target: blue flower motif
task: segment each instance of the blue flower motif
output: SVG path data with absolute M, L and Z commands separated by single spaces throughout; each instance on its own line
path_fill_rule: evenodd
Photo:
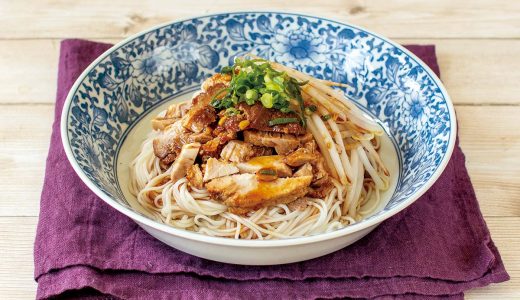
M 205 44 L 201 46 L 195 43 L 186 43 L 177 47 L 171 48 L 169 50 L 175 61 L 180 64 L 182 69 L 187 70 L 196 71 L 185 75 L 188 78 L 195 77 L 198 69 L 197 64 L 209 69 L 213 68 L 218 64 L 219 60 L 218 53 Z
M 279 56 L 280 60 L 293 62 L 295 64 L 313 64 L 326 62 L 327 58 L 326 53 L 328 48 L 321 36 L 314 32 L 307 29 L 307 26 L 303 26 L 292 30 L 278 30 L 274 36 L 271 47 Z
M 403 105 L 403 107 L 406 113 L 404 114 L 405 118 L 405 122 L 411 125 L 415 125 L 415 127 L 419 130 L 421 129 L 427 124 L 430 113 L 430 109 L 427 102 L 421 93 L 415 91 L 410 94 L 406 96 Z
M 400 78 L 401 89 L 406 92 L 409 93 L 419 93 L 421 88 L 421 84 L 414 78 L 408 75 L 404 76 Z
M 201 65 L 206 68 L 211 69 L 217 66 L 219 61 L 219 56 L 217 52 L 207 45 L 203 45 L 197 49 L 197 54 L 198 60 Z
M 86 157 L 89 161 L 94 171 L 95 170 L 99 170 L 101 167 L 101 163 L 99 158 L 100 154 L 99 146 L 97 145 L 90 135 L 83 135 L 80 140 L 80 144 L 81 143 Z
M 141 75 L 141 73 L 143 73 L 147 75 L 151 75 L 157 70 L 158 66 L 158 62 L 156 58 L 151 56 L 140 60 L 136 60 L 136 68 L 137 74 Z
M 197 59 L 196 54 L 198 45 L 195 43 L 187 42 L 189 43 L 184 43 L 176 47 L 170 48 L 169 50 L 172 54 L 174 57 L 176 61 L 184 63 L 192 63 L 196 61 Z
M 137 79 L 138 82 L 147 84 L 151 83 L 156 82 L 161 79 L 161 75 L 165 73 L 171 69 L 174 61 L 171 52 L 167 47 L 163 46 L 156 48 L 152 51 L 146 52 L 131 62 L 132 67 L 134 68 L 134 72 L 132 73 L 132 77 Z
M 352 82 L 354 78 L 364 78 L 364 76 L 358 76 L 358 74 L 367 71 L 368 66 L 368 62 L 372 59 L 372 55 L 366 50 L 361 48 L 358 48 L 353 45 L 345 49 L 345 54 L 343 54 L 345 58 L 342 65 L 338 66 L 346 75 L 348 81 Z

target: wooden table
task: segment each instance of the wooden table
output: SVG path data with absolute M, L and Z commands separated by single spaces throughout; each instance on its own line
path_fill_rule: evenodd
M 443 81 L 455 104 L 460 128 L 460 141 L 467 158 L 467 165 L 485 218 L 512 278 L 509 282 L 467 292 L 468 299 L 520 299 L 520 28 L 520 1 L 502 0 L 492 1 L 480 0 L 396 1 L 391 4 L 387 0 L 371 1 L 317 1 L 313 4 L 303 4 L 311 1 L 275 0 L 247 1 L 175 1 L 171 0 L 153 1 L 98 0 L 84 1 L 20 1 L 0 0 L 0 120 L 0 178 L 2 194 L 0 201 L 0 299 L 34 298 L 36 287 L 33 277 L 33 244 L 39 209 L 39 201 L 53 115 L 60 39 L 76 37 L 108 42 L 116 42 L 127 36 L 159 23 L 212 12 L 242 9 L 291 10 L 349 21 L 389 37 L 403 44 L 414 43 L 432 43 L 436 45 Z

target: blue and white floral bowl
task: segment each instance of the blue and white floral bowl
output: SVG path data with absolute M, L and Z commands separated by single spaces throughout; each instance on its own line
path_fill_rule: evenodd
M 68 158 L 79 176 L 97 195 L 113 207 L 133 219 L 151 234 L 167 244 L 186 252 L 209 259 L 231 263 L 260 265 L 285 263 L 304 260 L 327 254 L 354 242 L 368 233 L 380 223 L 414 202 L 435 182 L 447 164 L 455 144 L 456 124 L 454 109 L 449 97 L 440 81 L 427 66 L 407 50 L 383 37 L 355 26 L 323 18 L 286 13 L 268 12 L 243 12 L 219 14 L 188 19 L 159 26 L 131 37 L 109 49 L 86 69 L 76 82 L 69 94 L 63 110 L 61 126 L 62 139 Z M 293 67 L 317 77 L 348 84 L 345 94 L 380 120 L 395 142 L 399 158 L 398 175 L 395 191 L 384 209 L 363 221 L 343 229 L 314 236 L 286 240 L 248 241 L 211 237 L 173 228 L 149 219 L 132 205 L 118 171 L 119 157 L 126 155 L 121 147 L 132 129 L 165 102 L 199 88 L 201 82 L 224 66 L 232 63 L 234 57 L 250 52 Z M 140 148 L 138 142 L 133 147 Z

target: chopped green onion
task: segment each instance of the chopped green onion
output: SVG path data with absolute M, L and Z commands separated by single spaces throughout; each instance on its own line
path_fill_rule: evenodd
M 227 108 L 225 113 L 227 117 L 228 116 L 231 116 L 241 114 L 241 111 L 233 107 L 229 107 L 231 108 Z
M 221 105 L 221 100 L 217 99 L 213 99 L 210 103 L 210 105 L 216 108 L 219 108 Z
M 284 78 L 281 76 L 277 76 L 273 78 L 273 81 L 277 84 L 281 86 L 284 85 Z
M 221 73 L 230 75 L 231 79 L 229 87 L 218 92 L 210 103 L 216 110 L 225 110 L 229 108 L 234 107 L 243 102 L 249 105 L 253 105 L 260 101 L 264 107 L 277 110 L 283 113 L 293 113 L 297 115 L 302 126 L 306 126 L 305 117 L 306 108 L 304 107 L 300 87 L 307 82 L 301 82 L 290 76 L 285 72 L 276 71 L 267 60 L 260 59 L 236 59 L 233 65 L 221 68 Z M 219 94 L 225 91 L 225 95 Z
M 236 88 L 236 94 L 241 95 L 246 95 L 244 94 L 248 91 L 248 87 L 246 85 L 242 85 Z
M 245 94 L 246 100 L 252 100 L 254 101 L 258 99 L 258 92 L 256 90 L 252 89 L 248 89 Z
M 263 175 L 277 175 L 276 171 L 271 169 L 262 169 L 257 172 Z
M 266 93 L 265 95 L 264 93 L 260 99 L 264 107 L 268 108 L 272 108 L 273 106 L 273 97 L 270 93 Z
M 279 110 L 283 113 L 289 113 L 294 111 L 288 107 L 284 107 Z
M 227 74 L 231 74 L 233 71 L 233 67 L 231 66 L 226 66 L 222 68 L 220 72 L 220 73 Z
M 232 102 L 230 98 L 227 98 L 227 95 L 223 97 L 221 97 L 225 94 L 229 93 L 229 88 L 224 88 L 220 90 L 213 96 L 213 97 L 210 103 L 210 105 L 218 109 L 225 108 L 232 106 Z
M 321 119 L 324 121 L 326 121 L 332 118 L 333 117 L 329 114 L 321 116 Z
M 277 118 L 270 120 L 268 123 L 269 126 L 273 126 L 278 125 L 290 123 L 297 123 L 298 121 L 298 119 L 296 118 Z
M 317 107 L 314 105 L 309 105 L 311 106 L 306 106 L 305 109 L 305 114 L 310 115 L 317 110 Z
M 266 89 L 279 92 L 283 92 L 283 88 L 280 85 L 273 81 L 269 82 L 267 82 L 265 83 Z

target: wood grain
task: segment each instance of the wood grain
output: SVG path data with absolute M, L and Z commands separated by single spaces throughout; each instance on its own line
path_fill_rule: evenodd
M 0 216 L 38 216 L 40 195 L 43 182 L 44 171 L 51 131 L 51 126 L 54 115 L 54 107 L 50 105 L 34 105 L 30 106 L 20 105 L 13 106 L 2 106 L 0 110 L 0 140 L 2 144 L 0 148 L 0 164 L 2 168 L 0 175 L 0 181 L 2 185 L 3 197 L 0 197 Z
M 404 39 L 396 41 L 402 44 L 410 44 L 414 43 L 425 44 L 435 44 L 438 61 L 441 73 L 441 78 L 452 100 L 456 104 L 488 105 L 507 104 L 520 104 L 520 100 L 518 83 L 520 79 L 520 60 L 513 58 L 518 56 L 518 49 L 520 49 L 520 40 L 470 40 L 466 39 L 446 40 L 408 40 Z M 514 93 L 515 89 L 518 93 Z
M 477 194 L 482 211 L 485 216 L 520 216 L 520 168 L 520 161 L 518 157 L 520 150 L 520 107 L 473 106 L 457 106 L 456 110 L 459 124 L 459 135 L 462 149 L 465 153 L 467 161 L 467 167 Z
M 461 104 L 520 104 L 519 92 L 518 85 L 520 78 L 520 59 L 513 59 L 520 48 L 520 40 L 455 40 L 443 39 L 434 41 L 424 39 L 418 40 L 400 39 L 396 41 L 402 44 L 435 44 L 441 71 L 441 76 L 454 103 Z M 0 72 L 0 80 L 3 84 L 0 90 L 0 103 L 54 103 L 56 88 L 57 73 L 56 68 L 59 55 L 59 40 L 0 40 L 0 65 L 9 72 Z M 111 43 L 119 42 L 118 39 L 100 40 Z M 516 89 L 518 93 L 511 93 Z
M 279 1 L 272 0 L 250 1 L 245 6 L 243 1 L 231 0 L 218 1 L 210 0 L 202 0 L 191 2 L 176 0 L 142 1 L 129 2 L 124 0 L 106 1 L 101 0 L 81 1 L 34 1 L 29 9 L 24 1 L 1 0 L 0 20 L 4 23 L 0 27 L 0 38 L 9 39 L 32 38 L 62 38 L 69 37 L 106 38 L 121 37 L 141 31 L 154 25 L 178 19 L 222 11 L 253 10 L 297 11 L 350 22 L 370 29 L 390 37 L 413 38 L 464 38 L 468 37 L 487 38 L 520 38 L 520 6 L 518 1 L 498 0 L 493 2 L 482 0 L 471 1 L 470 5 L 464 1 L 440 0 L 435 2 L 406 0 L 394 2 L 384 0 L 370 1 L 345 1 L 341 0 L 325 1 L 309 1 L 305 2 L 293 0 Z
M 0 40 L 0 64 L 5 71 L 0 73 L 0 82 L 2 82 L 2 87 L 0 90 L 0 103 L 54 103 L 56 92 L 57 69 L 59 56 L 59 40 Z
M 36 290 L 36 284 L 34 280 L 33 250 L 33 246 L 37 222 L 37 217 L 2 217 L 0 220 L 0 247 L 1 251 L 0 260 L 0 299 L 34 299 Z
M 2 252 L 0 259 L 0 280 L 2 284 L 0 288 L 0 299 L 26 299 L 33 298 L 36 290 L 36 284 L 33 279 L 33 243 L 37 221 L 37 217 L 1 217 L 0 222 L 0 248 Z M 498 296 L 502 299 L 520 299 L 520 259 L 517 252 L 520 247 L 520 238 L 515 230 L 520 227 L 520 217 L 488 217 L 487 222 L 496 244 L 500 251 L 508 272 L 512 277 L 512 281 L 484 288 L 472 290 L 467 293 L 467 299 L 491 299 Z

